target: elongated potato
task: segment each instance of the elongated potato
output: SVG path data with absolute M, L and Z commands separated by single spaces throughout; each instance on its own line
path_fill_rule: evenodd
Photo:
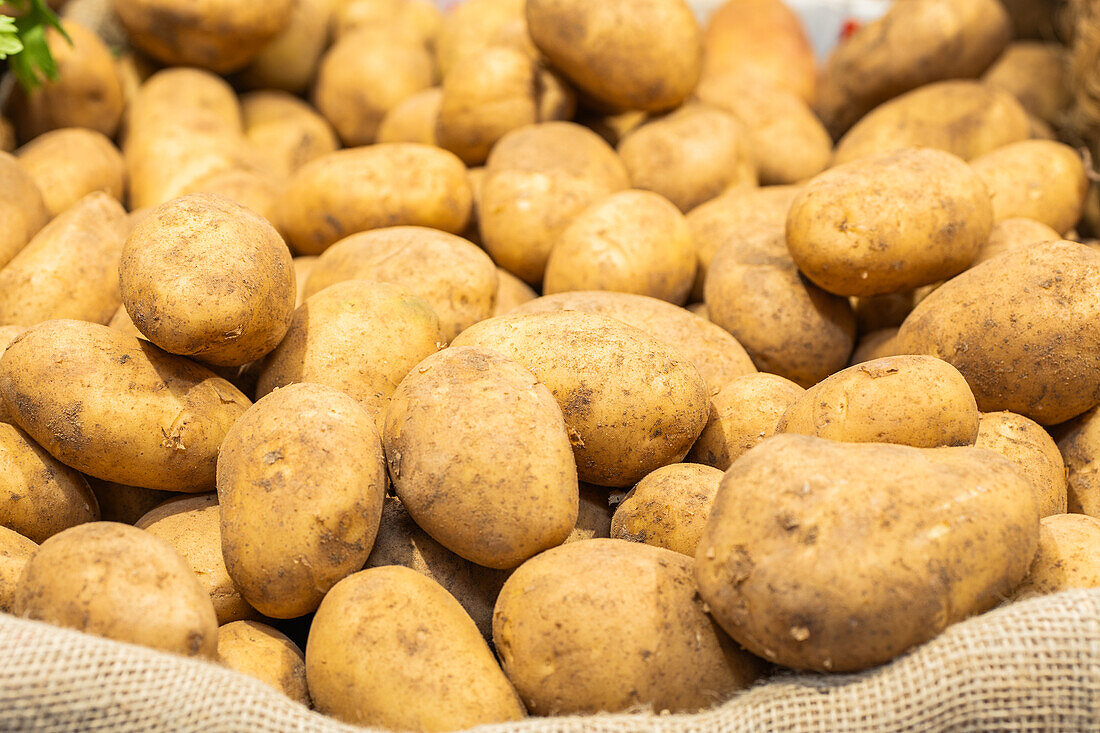
M 952 623 L 995 606 L 1021 581 L 1036 551 L 1039 532 L 1039 507 L 1032 487 L 1010 461 L 990 451 L 970 447 L 925 449 L 894 445 L 841 443 L 807 436 L 777 435 L 748 452 L 725 473 L 695 557 L 699 591 L 717 622 L 745 648 L 779 664 L 798 669 L 845 672 L 878 665 L 931 638 Z M 883 492 L 880 479 L 889 474 L 891 490 Z
M 431 87 L 410 96 L 388 110 L 379 124 L 376 139 L 378 143 L 415 143 L 438 146 L 438 141 L 436 132 L 437 122 L 443 98 L 443 87 Z
M 209 490 L 213 486 L 218 448 L 227 430 L 251 403 L 233 385 L 190 361 L 161 351 L 147 341 L 125 336 L 105 326 L 70 320 L 53 320 L 32 327 L 10 345 L 0 361 L 0 394 L 18 425 L 61 462 L 94 477 L 134 486 L 195 493 Z
M 1072 513 L 1084 514 L 1100 519 L 1100 408 L 1094 408 L 1056 429 L 1055 436 L 1059 450 L 1065 462 L 1068 498 L 1067 510 Z
M 1067 481 L 1065 463 L 1057 445 L 1048 433 L 1038 424 L 1022 416 L 1009 412 L 986 413 L 981 416 L 975 446 L 999 453 L 1015 463 L 1032 484 L 1038 497 L 1041 517 L 1059 514 L 1067 512 Z
M 361 568 L 369 555 L 378 527 L 386 485 L 385 465 L 373 418 L 355 400 L 333 388 L 317 384 L 300 384 L 283 388 L 257 402 L 227 433 L 218 458 L 217 484 L 220 509 L 222 551 L 227 569 L 242 597 L 263 614 L 276 618 L 294 618 L 315 610 L 323 597 L 338 581 Z
M 1073 589 L 1100 588 L 1100 521 L 1092 517 L 1078 514 L 1055 514 L 1044 518 L 1041 522 L 1038 549 L 1027 576 L 1012 594 L 1015 600 Z
M 984 74 L 982 78 L 987 85 L 1006 91 L 1014 95 L 1029 113 L 1046 122 L 1055 123 L 1073 99 L 1067 72 L 1066 47 L 1054 42 L 1016 41 L 1009 45 L 998 59 Z
M 283 30 L 268 41 L 239 75 L 243 83 L 253 89 L 276 89 L 299 94 L 306 90 L 315 77 L 319 61 L 329 41 L 329 33 L 335 2 L 331 0 L 293 0 L 289 18 Z
M 986 242 L 982 245 L 978 255 L 971 266 L 975 266 L 1006 252 L 1039 243 L 1061 239 L 1061 235 L 1053 229 L 1045 224 L 1026 218 L 1007 218 L 995 223 Z
M 705 385 L 696 368 L 679 353 L 641 331 L 611 318 L 576 311 L 502 316 L 478 323 L 459 336 L 452 346 L 474 346 L 498 352 L 523 364 L 551 391 L 561 407 L 574 452 L 579 480 L 612 488 L 632 484 L 659 467 L 681 460 L 704 427 L 707 415 Z
M 293 95 L 272 91 L 258 91 L 245 94 L 240 98 L 244 132 L 265 170 L 278 177 L 285 178 L 307 163 L 323 155 L 336 151 L 340 147 L 335 133 L 328 122 L 311 106 Z
M 470 215 L 471 193 L 462 162 L 453 154 L 433 147 L 408 143 L 392 143 L 339 151 L 322 156 L 301 167 L 289 180 L 282 199 L 283 223 L 290 244 L 298 254 L 319 254 L 334 242 L 353 233 L 386 226 L 409 225 L 425 226 L 456 234 L 464 229 Z
M 787 242 L 792 257 L 802 273 L 825 290 L 843 296 L 867 296 L 899 292 L 947 279 L 966 269 L 990 235 L 995 211 L 981 179 L 961 159 L 939 150 L 907 149 L 838 166 L 811 180 L 793 202 L 787 220 Z
M 45 204 L 51 216 L 56 216 L 88 194 L 100 190 L 122 202 L 125 189 L 125 166 L 120 152 L 108 138 L 98 131 L 82 128 L 65 128 L 48 132 L 36 138 L 15 152 L 20 164 L 31 176 L 42 193 Z
M 479 724 L 522 719 L 526 712 L 476 626 L 458 602 L 433 580 L 405 567 L 379 567 L 359 572 L 340 582 L 326 595 L 311 625 L 305 656 L 309 689 L 317 709 L 350 723 L 401 730 L 451 731 Z
M 0 612 L 7 613 L 13 613 L 15 592 L 20 577 L 27 563 L 38 547 L 37 543 L 10 529 L 0 526 Z
M 971 166 L 984 183 L 991 197 L 995 221 L 1022 217 L 1043 223 L 1062 234 L 1074 227 L 1081 216 L 1088 184 L 1084 166 L 1078 153 L 1066 144 L 1047 140 L 1028 140 L 1009 145 L 990 152 L 971 161 Z
M 69 318 L 104 324 L 109 322 L 121 303 L 118 278 L 120 257 L 129 227 L 125 210 L 114 198 L 102 192 L 90 193 L 45 226 L 0 272 L 0 324 L 35 324 L 49 319 Z
M 521 566 L 504 585 L 494 613 L 494 640 L 505 670 L 531 712 L 539 715 L 613 712 L 635 707 L 676 712 L 704 709 L 752 683 L 759 671 L 759 660 L 735 648 L 709 618 L 692 582 L 692 559 L 666 549 L 613 539 L 596 539 L 573 543 L 545 552 Z
M 0 187 L 6 194 L 0 198 L 0 219 L 5 223 L 0 229 L 0 268 L 5 265 L 51 220 L 41 192 L 28 172 L 20 165 L 15 157 L 5 152 L 0 152 Z
M 390 398 L 383 429 L 385 453 L 395 492 L 417 524 L 443 545 L 464 558 L 490 568 L 505 569 L 515 567 L 533 555 L 562 543 L 576 525 L 578 507 L 577 474 L 567 428 L 553 393 L 520 364 L 492 352 L 475 348 L 448 348 L 427 358 L 407 375 Z
M 723 472 L 713 467 L 689 463 L 680 463 L 658 469 L 640 481 L 619 505 L 612 520 L 611 537 L 668 549 L 693 558 Z
M 218 628 L 217 643 L 217 654 L 219 662 L 229 668 L 262 681 L 303 705 L 310 706 L 310 699 L 307 684 L 304 654 L 292 640 L 272 627 L 255 621 L 241 620 L 222 625 Z

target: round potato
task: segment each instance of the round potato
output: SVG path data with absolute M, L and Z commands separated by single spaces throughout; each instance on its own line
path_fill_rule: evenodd
M 383 443 L 395 492 L 416 523 L 441 544 L 465 559 L 490 568 L 511 569 L 533 555 L 562 543 L 576 525 L 578 508 L 577 474 L 567 428 L 553 394 L 524 367 L 491 351 L 474 348 L 448 348 L 427 358 L 408 374 L 392 395 L 385 416 Z
M 995 63 L 984 73 L 982 80 L 989 86 L 1009 92 L 1015 96 L 1029 113 L 1046 122 L 1057 123 L 1062 112 L 1070 105 L 1072 93 L 1068 82 L 1066 48 L 1060 44 L 1031 41 L 1016 41 L 1009 45 Z
M 227 433 L 218 458 L 217 484 L 220 509 L 222 554 L 229 574 L 243 598 L 263 614 L 276 618 L 294 618 L 315 610 L 323 597 L 339 581 L 362 567 L 370 553 L 379 524 L 386 487 L 385 463 L 373 418 L 352 397 L 321 384 L 297 384 L 279 390 L 258 401 Z
M 793 202 L 787 220 L 787 241 L 791 256 L 803 274 L 826 291 L 845 296 L 868 296 L 905 291 L 952 277 L 970 266 L 992 229 L 994 209 L 980 178 L 958 157 L 933 149 L 907 149 L 838 166 L 811 180 Z
M 50 215 L 41 192 L 28 172 L 20 165 L 15 157 L 5 152 L 0 152 L 0 189 L 5 193 L 0 199 L 0 219 L 4 224 L 0 229 L 0 268 L 7 264 L 50 220 Z
M 235 671 L 258 679 L 281 692 L 291 699 L 309 707 L 310 700 L 306 676 L 305 656 L 295 643 L 283 634 L 268 625 L 253 621 L 239 620 L 220 626 L 217 633 L 217 655 L 221 664 Z
M 745 648 L 783 666 L 827 672 L 848 672 L 879 665 L 930 639 L 952 623 L 994 607 L 1024 578 L 1038 544 L 1039 512 L 1033 488 L 1010 461 L 990 451 L 970 447 L 925 449 L 894 445 L 843 443 L 806 436 L 778 435 L 755 447 L 733 464 L 722 480 L 696 554 L 695 572 L 699 593 L 717 622 Z M 883 492 L 882 477 L 888 475 L 891 489 Z
M 579 213 L 561 234 L 550 253 L 544 276 L 543 292 L 547 294 L 583 290 L 604 290 L 649 296 L 680 305 L 685 303 L 694 281 L 696 257 L 688 225 L 679 210 L 663 196 L 647 191 L 625 191 L 612 194 Z
M 1044 518 L 1041 522 L 1038 549 L 1027 576 L 1012 594 L 1014 600 L 1049 594 L 1071 589 L 1086 589 L 1100 587 L 1100 521 L 1092 517 L 1078 514 L 1055 514 Z
M 100 518 L 104 521 L 115 522 L 132 525 L 153 509 L 170 500 L 184 495 L 173 492 L 133 487 L 88 477 L 88 483 L 100 507 Z
M 16 423 L 60 462 L 97 478 L 133 486 L 192 493 L 208 491 L 213 487 L 218 449 L 228 429 L 250 404 L 247 398 L 227 381 L 183 358 L 165 353 L 145 340 L 125 336 L 107 327 L 79 321 L 51 320 L 30 328 L 10 345 L 0 361 L 0 394 Z
M 1084 514 L 1100 519 L 1100 408 L 1094 408 L 1075 419 L 1059 427 L 1055 433 L 1059 450 L 1065 462 L 1068 500 L 1067 512 Z
M 480 724 L 522 719 L 526 713 L 516 694 L 472 620 L 457 601 L 435 581 L 405 567 L 377 567 L 357 573 L 338 583 L 325 597 L 312 622 L 305 654 L 309 689 L 318 710 L 350 723 L 398 730 L 451 731 Z
M 524 282 L 503 268 L 497 268 L 498 286 L 494 301 L 494 308 L 491 315 L 496 316 L 505 314 L 538 297 L 537 293 Z
M 120 152 L 108 138 L 95 130 L 80 128 L 66 128 L 46 132 L 15 152 L 20 164 L 30 175 L 41 192 L 50 216 L 56 216 L 88 194 L 97 191 L 104 191 L 119 201 L 123 200 L 125 185 L 125 165 Z
M 1032 484 L 1038 496 L 1041 516 L 1045 517 L 1057 514 L 1064 514 L 1067 510 L 1067 480 L 1065 463 L 1056 443 L 1040 425 L 1022 416 L 1009 412 L 995 412 L 981 415 L 975 446 L 997 452 L 1015 463 Z
M 1059 142 L 1044 140 L 1027 140 L 1002 147 L 972 160 L 970 165 L 986 186 L 992 200 L 994 220 L 999 222 L 1011 218 L 1025 218 L 1040 222 L 1063 234 L 1073 228 L 1080 219 L 1088 186 L 1085 170 L 1079 154 L 1072 148 Z
M 408 225 L 425 226 L 456 234 L 463 231 L 469 218 L 472 198 L 465 167 L 454 154 L 433 147 L 408 143 L 392 143 L 339 151 L 321 156 L 302 166 L 288 181 L 280 206 L 289 243 L 298 254 L 319 254 L 333 243 L 353 233 L 387 226 Z
M 240 74 L 242 82 L 253 89 L 274 89 L 297 93 L 305 91 L 315 77 L 319 61 L 329 41 L 329 32 L 335 3 L 331 0 L 293 0 L 289 18 L 283 30 L 268 41 Z
M 694 366 L 676 351 L 639 330 L 611 318 L 581 312 L 560 312 L 525 315 L 506 315 L 484 321 L 468 329 L 455 340 L 452 346 L 472 346 L 496 351 L 523 364 L 552 392 L 562 409 L 576 461 L 579 480 L 611 488 L 633 484 L 657 468 L 681 460 L 706 424 L 707 408 L 705 384 Z
M 208 194 L 191 194 L 162 205 L 134 229 L 125 245 L 119 270 L 122 301 L 138 329 L 154 343 L 169 352 L 189 356 L 218 366 L 241 365 L 257 360 L 276 347 L 286 333 L 295 304 L 295 276 L 290 252 L 274 227 L 256 213 L 225 198 Z
M 694 558 L 695 552 L 723 473 L 720 469 L 688 462 L 664 467 L 648 475 L 633 488 L 615 511 L 611 526 L 611 537 L 668 549 Z
M 329 123 L 308 104 L 290 94 L 274 91 L 258 91 L 243 95 L 240 100 L 245 136 L 252 145 L 264 169 L 279 178 L 285 178 L 307 163 L 339 148 L 339 143 Z
M 503 586 L 494 615 L 494 641 L 505 671 L 532 713 L 542 715 L 612 712 L 638 707 L 675 712 L 702 710 L 750 685 L 759 673 L 759 660 L 737 649 L 711 621 L 696 593 L 690 558 L 666 549 L 614 539 L 596 539 L 573 543 L 543 553 L 518 568 Z
M 437 122 L 443 98 L 443 87 L 432 87 L 409 96 L 393 107 L 389 109 L 379 124 L 376 138 L 378 143 L 417 143 L 426 145 L 439 146 L 436 131 Z
M 804 389 L 790 380 L 768 373 L 746 374 L 731 380 L 712 396 L 708 422 L 686 458 L 693 463 L 706 465 L 725 471 L 742 455 L 759 443 L 777 433 L 777 426 L 789 406 L 805 393 Z
M 0 613 L 13 613 L 15 593 L 19 580 L 27 563 L 38 548 L 37 544 L 31 540 L 8 528 L 0 526 Z
M 987 240 L 982 246 L 978 255 L 971 266 L 975 266 L 1006 252 L 1027 247 L 1034 244 L 1061 239 L 1061 235 L 1053 229 L 1045 224 L 1026 218 L 1007 218 L 995 223 Z
M 14 611 L 18 616 L 67 627 L 95 635 L 190 656 L 217 658 L 217 622 L 210 600 L 191 568 L 168 544 L 148 533 L 126 525 L 109 522 L 94 522 L 67 529 L 44 542 L 27 563 L 15 592 Z

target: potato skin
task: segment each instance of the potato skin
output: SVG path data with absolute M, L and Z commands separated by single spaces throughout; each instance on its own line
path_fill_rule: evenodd
M 1058 427 L 1054 435 L 1065 464 L 1066 472 L 1068 501 L 1067 506 L 1069 512 L 1084 514 L 1100 519 L 1100 452 L 1100 408 L 1093 409 Z
M 257 91 L 242 95 L 240 99 L 245 135 L 255 151 L 264 169 L 280 179 L 285 178 L 307 163 L 322 155 L 336 151 L 340 146 L 332 127 L 314 108 L 297 97 L 277 91 Z
M 1027 140 L 999 148 L 971 161 L 971 167 L 983 181 L 991 197 L 995 222 L 1021 217 L 1040 222 L 1063 234 L 1071 229 L 1080 219 L 1088 186 L 1088 182 L 1081 158 L 1073 148 L 1059 142 L 1044 140 Z
M 535 557 L 516 570 L 503 587 L 494 612 L 494 640 L 505 670 L 530 711 L 538 716 L 619 711 L 635 707 L 678 712 L 703 710 L 753 682 L 759 671 L 758 660 L 736 649 L 707 616 L 694 588 L 691 559 L 666 549 L 615 539 L 594 539 L 558 547 Z
M 438 64 L 444 76 L 465 56 L 477 54 L 489 47 L 503 47 L 522 51 L 533 59 L 538 58 L 538 52 L 533 43 L 528 32 L 525 14 L 525 0 L 468 0 L 450 7 L 443 18 L 435 44 Z
M 854 366 L 861 363 L 886 357 L 899 355 L 896 344 L 899 327 L 889 327 L 866 332 L 860 336 L 849 362 L 849 366 Z
M 979 430 L 979 415 L 974 397 L 962 374 L 950 364 L 934 357 L 914 355 L 888 357 L 855 365 L 836 373 L 809 389 L 791 404 L 777 425 L 776 432 L 795 433 L 845 442 L 902 444 L 920 448 L 973 445 Z
M 273 227 L 254 212 L 226 198 L 208 194 L 190 194 L 160 206 L 131 232 L 121 256 L 120 283 L 123 303 L 138 329 L 164 350 L 222 366 L 237 366 L 257 360 L 275 348 L 286 333 L 294 307 L 296 282 L 289 250 Z
M 1001 454 L 1017 465 L 1032 484 L 1038 496 L 1041 518 L 1067 512 L 1067 481 L 1065 463 L 1056 443 L 1042 427 L 1033 421 L 1010 412 L 994 412 L 981 415 L 975 447 L 985 448 Z
M 38 548 L 37 543 L 6 527 L 0 525 L 0 613 L 12 613 L 14 609 L 14 600 L 16 588 L 21 575 L 27 563 Z
M 100 518 L 104 521 L 133 525 L 150 511 L 167 501 L 184 495 L 179 493 L 134 487 L 102 480 L 91 477 L 86 477 L 92 492 L 95 496 L 100 508 Z
M 391 143 L 338 151 L 321 156 L 302 166 L 289 180 L 282 199 L 283 224 L 289 243 L 298 254 L 319 254 L 334 242 L 353 233 L 387 226 L 410 225 L 425 226 L 456 234 L 462 232 L 469 218 L 472 196 L 463 163 L 453 154 L 434 147 L 409 143 Z
M 379 124 L 376 139 L 377 143 L 399 143 L 403 142 L 439 146 L 436 131 L 437 122 L 443 98 L 443 87 L 435 86 L 411 95 L 387 111 Z
M 319 60 L 329 42 L 330 29 L 335 3 L 331 0 L 294 0 L 288 21 L 282 31 L 268 41 L 240 74 L 241 81 L 250 88 L 281 90 L 294 93 L 303 93 L 315 77 Z
M 25 567 L 14 597 L 14 614 L 108 638 L 189 656 L 216 658 L 217 621 L 210 600 L 186 562 L 167 544 L 150 534 L 127 525 L 108 522 L 93 522 L 68 529 L 44 542 Z
M 609 494 L 606 488 L 583 483 L 579 483 L 579 501 L 577 521 L 572 531 L 562 544 L 582 541 L 597 538 L 606 538 L 610 537 L 612 514 L 609 502 Z
M 5 265 L 51 220 L 41 192 L 28 172 L 20 165 L 15 157 L 5 152 L 0 152 L 0 187 L 6 194 L 0 199 L 0 220 L 4 221 L 4 226 L 0 228 L 0 268 Z
M 272 627 L 255 621 L 239 620 L 219 626 L 217 634 L 217 655 L 221 664 L 233 670 L 260 680 L 297 702 L 310 707 L 304 654 L 293 641 Z
M 84 128 L 63 128 L 44 133 L 16 151 L 19 164 L 29 173 L 41 192 L 50 216 L 55 217 L 88 194 L 97 191 L 103 191 L 121 202 L 124 198 L 126 171 L 121 153 L 107 137 L 97 131 Z
M 381 446 L 373 418 L 352 397 L 321 384 L 296 384 L 277 391 L 258 401 L 227 433 L 218 458 L 217 484 L 221 523 L 222 551 L 227 569 L 242 597 L 263 614 L 276 618 L 293 618 L 314 611 L 327 591 L 343 578 L 361 568 L 369 555 L 377 531 L 387 482 Z
M 981 412 L 1009 410 L 1048 426 L 1063 422 L 1100 403 L 1100 251 L 1072 242 L 1049 242 L 1009 252 L 966 271 L 934 291 L 914 309 L 898 331 L 898 348 L 904 353 L 934 355 L 951 363 L 967 378 Z
M 453 342 L 452 346 L 473 346 L 496 351 L 525 365 L 554 395 L 562 409 L 576 461 L 578 478 L 585 482 L 612 487 L 631 485 L 658 467 L 681 460 L 705 425 L 707 412 L 705 384 L 694 366 L 677 352 L 640 331 L 612 318 L 577 312 L 501 316 L 474 325 Z
M 697 551 L 695 567 L 699 591 L 718 623 L 748 650 L 789 668 L 849 672 L 881 664 L 938 634 L 950 624 L 993 607 L 1025 576 L 1038 542 L 1039 514 L 1034 490 L 1010 461 L 985 449 L 965 448 L 922 449 L 895 445 L 841 443 L 807 436 L 777 435 L 746 453 L 725 474 Z M 880 476 L 890 473 L 891 491 L 882 492 Z
M 1049 241 L 1061 240 L 1061 235 L 1046 224 L 1026 218 L 1007 218 L 995 223 L 986 242 L 982 246 L 971 267 L 993 258 L 1008 251 L 1027 247 L 1033 244 Z
M 61 462 L 96 478 L 141 487 L 193 493 L 207 491 L 213 486 L 218 448 L 231 424 L 247 409 L 251 402 L 231 384 L 190 361 L 164 352 L 145 340 L 125 336 L 105 326 L 70 320 L 51 320 L 31 328 L 11 344 L 0 360 L 0 394 L 18 425 Z M 54 390 L 53 385 L 66 385 L 64 390 Z
M 312 623 L 306 650 L 306 666 L 310 692 L 318 710 L 347 722 L 396 730 L 443 731 L 462 729 L 478 724 L 523 719 L 525 710 L 473 622 L 455 599 L 433 580 L 405 567 L 378 567 L 356 573 L 337 584 L 325 597 Z
M 679 463 L 658 469 L 641 480 L 619 505 L 612 519 L 611 537 L 668 549 L 693 558 L 723 472 L 713 467 L 689 463 Z
M 982 79 L 985 84 L 1008 92 L 1014 95 L 1029 113 L 1048 123 L 1056 123 L 1060 114 L 1067 108 L 1073 99 L 1066 71 L 1067 48 L 1057 42 L 1016 41 L 1009 45 L 995 63 L 983 74 Z
M 994 209 L 981 179 L 958 158 L 936 149 L 907 149 L 835 167 L 813 179 L 793 201 L 786 224 L 788 246 L 793 260 L 808 278 L 827 291 L 845 296 L 868 296 L 909 290 L 955 276 L 973 261 L 992 229 Z
M 506 270 L 497 267 L 498 286 L 494 300 L 494 307 L 491 316 L 503 315 L 538 297 L 538 295 L 533 289 L 520 279 Z
M 1042 518 L 1040 525 L 1038 549 L 1027 575 L 1012 594 L 1013 601 L 1078 588 L 1100 588 L 1100 521 L 1093 517 L 1079 514 L 1055 514 Z

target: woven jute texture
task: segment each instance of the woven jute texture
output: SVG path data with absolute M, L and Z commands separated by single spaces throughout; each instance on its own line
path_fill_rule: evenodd
M 781 675 L 739 695 L 715 710 L 695 715 L 660 716 L 629 714 L 537 719 L 477 728 L 483 733 L 547 733 L 655 731 L 667 732 L 848 731 L 883 733 L 903 731 L 1100 731 L 1100 589 L 1068 592 L 1009 605 L 950 628 L 937 639 L 884 667 L 853 676 Z M 307 710 L 259 682 L 217 666 L 0 614 L 0 731 L 254 731 L 260 733 L 291 731 L 362 731 Z

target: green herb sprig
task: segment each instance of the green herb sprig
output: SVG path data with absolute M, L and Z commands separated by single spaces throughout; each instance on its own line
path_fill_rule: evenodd
M 58 18 L 43 0 L 8 0 L 7 5 L 14 9 L 16 16 L 0 15 L 0 60 L 6 59 L 11 71 L 25 90 L 30 91 L 48 81 L 56 81 L 58 77 L 57 66 L 46 40 L 46 29 L 54 27 L 71 46 L 72 41 L 62 27 Z

